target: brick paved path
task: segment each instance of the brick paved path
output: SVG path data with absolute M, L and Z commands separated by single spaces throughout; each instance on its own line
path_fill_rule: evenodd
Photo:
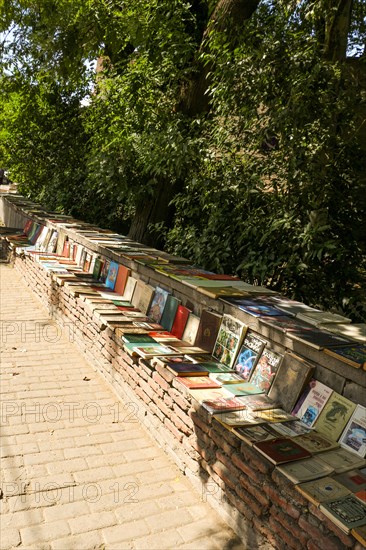
M 18 273 L 8 265 L 1 264 L 0 269 L 1 295 L 1 418 L 2 494 L 1 549 L 19 548 L 80 550 L 84 548 L 105 550 L 169 548 L 236 549 L 262 548 L 254 535 L 247 542 L 240 541 L 204 500 L 204 496 L 193 491 L 189 482 L 135 420 L 126 406 L 118 401 L 107 385 L 48 316 L 47 312 L 23 283 Z

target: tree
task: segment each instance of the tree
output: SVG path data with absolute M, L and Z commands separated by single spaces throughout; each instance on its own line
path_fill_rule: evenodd
M 26 129 L 20 120 L 22 109 L 14 109 L 3 99 L 2 119 L 5 126 L 7 163 L 27 185 L 32 195 L 98 222 L 118 229 L 130 227 L 129 235 L 149 244 L 162 244 L 211 269 L 240 273 L 246 280 L 266 283 L 277 289 L 315 304 L 342 306 L 352 293 L 362 265 L 365 244 L 362 223 L 365 211 L 364 186 L 365 114 L 363 98 L 365 86 L 365 5 L 359 0 L 274 1 L 244 0 L 130 0 L 126 3 L 108 0 L 45 2 L 36 4 L 23 0 L 7 0 L 1 12 L 2 29 L 13 28 L 14 40 L 6 42 L 2 78 L 12 88 L 13 108 L 16 93 L 42 103 L 46 117 L 28 108 Z M 69 136 L 83 154 L 62 156 L 60 149 L 61 135 Z M 56 87 L 63 114 L 63 132 L 56 132 L 58 121 L 51 94 L 43 92 Z M 30 173 L 28 160 L 35 142 L 38 147 L 39 171 Z M 99 76 L 91 81 L 90 59 L 101 58 Z M 50 136 L 47 123 L 56 131 L 55 147 L 41 136 Z M 41 153 L 43 147 L 53 160 L 49 171 Z M 69 166 L 66 192 L 62 164 Z M 28 151 L 29 155 L 18 156 L 18 151 Z

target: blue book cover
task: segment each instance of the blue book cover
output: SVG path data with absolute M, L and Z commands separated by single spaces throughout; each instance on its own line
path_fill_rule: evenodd
M 107 277 L 105 282 L 106 286 L 112 290 L 114 290 L 118 273 L 119 264 L 115 262 L 111 261 L 110 265 L 109 266 Z

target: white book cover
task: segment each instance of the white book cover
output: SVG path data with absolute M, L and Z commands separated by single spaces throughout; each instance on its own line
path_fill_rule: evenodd
M 357 454 L 359 457 L 364 458 L 366 454 L 366 408 L 358 404 L 350 419 L 339 440 L 340 445 L 347 450 Z
M 326 403 L 333 392 L 332 389 L 317 380 L 312 380 L 310 383 L 311 388 L 300 408 L 296 413 L 296 416 L 305 424 L 309 427 L 312 427 L 319 416 Z

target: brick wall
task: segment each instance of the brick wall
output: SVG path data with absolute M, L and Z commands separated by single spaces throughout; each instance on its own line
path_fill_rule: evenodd
M 254 526 L 277 549 L 342 550 L 346 548 L 361 550 L 362 546 L 352 537 L 344 534 L 316 508 L 300 496 L 289 481 L 279 474 L 267 460 L 224 428 L 194 402 L 183 386 L 166 370 L 141 359 L 133 359 L 123 351 L 113 330 L 101 324 L 90 312 L 80 298 L 73 296 L 69 289 L 56 283 L 53 277 L 31 258 L 22 256 L 15 259 L 15 265 L 28 285 L 39 297 L 69 336 L 73 340 L 126 404 L 122 413 L 125 422 L 140 421 L 159 444 L 173 459 L 201 494 L 203 499 L 209 501 L 236 532 L 244 537 L 249 524 Z M 360 387 L 356 382 L 343 377 L 343 389 L 350 383 Z

